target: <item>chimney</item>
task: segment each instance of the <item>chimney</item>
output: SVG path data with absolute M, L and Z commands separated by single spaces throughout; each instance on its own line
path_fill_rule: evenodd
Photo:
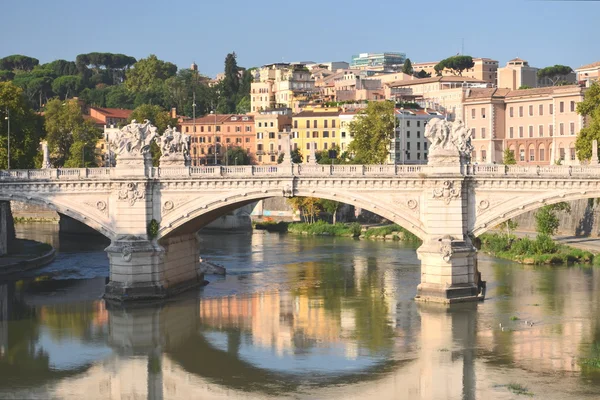
M 175 107 L 171 108 L 171 118 L 177 118 L 177 111 Z

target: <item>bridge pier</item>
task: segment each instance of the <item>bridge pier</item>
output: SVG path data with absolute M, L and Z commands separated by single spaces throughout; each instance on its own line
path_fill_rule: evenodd
M 126 237 L 113 241 L 106 251 L 109 257 L 110 269 L 110 281 L 106 287 L 105 298 L 122 301 L 162 299 L 201 285 L 204 280 L 203 274 L 198 271 L 199 251 L 196 234 L 185 234 L 165 239 L 161 242 L 134 237 Z
M 452 303 L 474 301 L 478 300 L 478 291 L 476 256 L 476 250 L 470 242 L 457 240 L 446 237 L 441 239 L 425 241 L 417 251 L 418 257 L 421 261 L 421 282 L 418 286 L 416 300 L 446 303 Z

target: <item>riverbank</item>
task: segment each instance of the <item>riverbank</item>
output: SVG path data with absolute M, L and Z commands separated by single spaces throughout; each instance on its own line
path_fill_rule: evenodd
M 530 265 L 550 265 L 580 263 L 594 264 L 600 266 L 600 257 L 589 251 L 557 243 L 550 236 L 544 235 L 539 235 L 533 239 L 526 237 L 519 237 L 511 235 L 493 233 L 491 234 L 485 234 L 479 237 L 481 251 L 492 256 Z
M 387 225 L 376 227 L 366 227 L 356 222 L 352 223 L 339 223 L 333 224 L 323 221 L 318 221 L 314 223 L 306 223 L 265 221 L 254 223 L 254 229 L 272 232 L 285 232 L 304 235 L 351 237 L 363 239 L 405 241 L 403 242 L 419 243 L 420 239 L 405 229 L 396 224 Z
M 12 275 L 20 273 L 45 266 L 54 260 L 56 254 L 55 250 L 51 245 L 31 240 L 21 239 L 15 239 L 15 249 L 7 255 L 0 257 L 0 277 L 5 276 Z

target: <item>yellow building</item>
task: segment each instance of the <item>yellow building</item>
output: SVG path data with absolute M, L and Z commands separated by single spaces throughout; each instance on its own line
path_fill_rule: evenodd
M 337 107 L 331 108 L 324 108 L 306 108 L 301 112 L 292 116 L 292 136 L 291 141 L 292 149 L 299 149 L 303 157 L 304 162 L 309 161 L 308 157 L 310 148 L 310 143 L 316 142 L 316 151 L 328 150 L 335 146 L 340 146 L 340 122 L 339 118 L 341 110 Z

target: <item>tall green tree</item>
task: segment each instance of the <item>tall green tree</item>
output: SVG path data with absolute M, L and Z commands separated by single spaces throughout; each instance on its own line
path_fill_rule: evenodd
M 426 72 L 425 70 L 421 69 L 416 75 L 417 77 L 422 79 L 425 78 L 429 78 L 431 77 L 431 73 Z
M 368 103 L 367 107 L 359 112 L 349 126 L 350 133 L 355 137 L 349 145 L 349 152 L 353 154 L 353 162 L 361 164 L 380 164 L 386 162 L 389 152 L 390 144 L 394 134 L 394 103 L 387 101 L 383 102 L 372 102 Z
M 125 83 L 128 89 L 136 93 L 147 91 L 158 85 L 160 86 L 165 80 L 175 75 L 177 71 L 177 67 L 174 64 L 160 60 L 154 55 L 150 55 L 148 58 L 141 59 L 134 64 L 133 67 L 126 72 L 126 79 Z
M 81 77 L 76 75 L 72 75 L 68 76 L 61 76 L 55 79 L 52 83 L 52 91 L 61 98 L 66 99 L 74 97 L 79 94 L 83 87 Z
M 545 206 L 539 209 L 534 215 L 536 223 L 536 232 L 541 235 L 551 236 L 555 234 L 559 226 L 559 221 L 556 215 L 556 211 L 564 211 L 568 213 L 571 209 L 569 204 L 565 202 L 562 202 L 554 204 Z
M 462 76 L 462 72 L 467 69 L 473 68 L 474 64 L 473 60 L 471 56 L 458 55 L 456 56 L 449 57 L 439 62 L 434 68 L 438 76 L 442 75 L 443 70 L 447 69 L 451 71 L 454 75 Z
M 101 131 L 90 121 L 84 119 L 82 111 L 77 100 L 70 100 L 62 101 L 58 99 L 54 99 L 49 101 L 46 107 L 44 115 L 45 120 L 44 124 L 47 134 L 47 138 L 50 154 L 52 164 L 56 167 L 70 167 L 95 166 L 95 158 L 94 151 L 96 143 L 101 136 Z
M 39 65 L 39 60 L 28 56 L 20 55 L 11 55 L 0 59 L 0 70 L 19 71 L 31 71 L 35 66 Z
M 503 155 L 503 164 L 506 165 L 513 165 L 517 163 L 515 157 L 514 152 L 507 148 L 507 149 L 504 150 Z
M 169 126 L 174 127 L 177 125 L 177 119 L 171 117 L 170 113 L 159 106 L 155 105 L 145 104 L 135 108 L 129 118 L 129 122 L 135 119 L 140 123 L 147 119 L 155 126 L 157 127 L 160 134 Z
M 235 147 L 231 147 L 227 149 L 226 154 L 226 163 L 231 166 L 232 165 L 251 165 L 251 159 L 247 152 L 241 147 L 237 146 Z
M 565 80 L 568 75 L 573 72 L 572 68 L 568 66 L 562 65 L 555 65 L 547 67 L 538 70 L 537 75 L 538 79 L 542 79 L 547 78 L 552 84 L 554 86 L 562 80 Z
M 405 74 L 411 75 L 414 73 L 414 69 L 413 69 L 411 60 L 408 57 L 403 64 L 402 72 Z
M 324 199 L 320 199 L 320 205 L 323 210 L 328 213 L 332 216 L 332 222 L 334 225 L 337 221 L 337 212 L 341 206 L 343 204 L 341 203 L 336 201 Z
M 225 76 L 222 82 L 221 82 L 222 98 L 225 108 L 224 113 L 235 113 L 238 99 L 238 95 L 240 87 L 240 70 L 237 64 L 236 56 L 235 52 L 227 54 L 225 61 L 225 66 L 224 70 Z
M 597 140 L 600 144 L 600 85 L 598 82 L 594 82 L 586 92 L 584 98 L 584 100 L 577 105 L 577 112 L 585 118 L 587 126 L 581 129 L 576 139 L 575 146 L 577 153 L 578 160 L 589 160 L 592 155 L 592 146 L 593 140 Z
M 34 160 L 38 151 L 40 139 L 43 133 L 42 120 L 40 116 L 34 113 L 24 95 L 23 89 L 10 82 L 0 82 L 0 169 L 6 169 L 8 157 L 8 119 L 5 119 L 10 115 L 10 138 L 11 150 L 10 152 L 11 168 L 20 168 L 25 169 L 34 167 Z

